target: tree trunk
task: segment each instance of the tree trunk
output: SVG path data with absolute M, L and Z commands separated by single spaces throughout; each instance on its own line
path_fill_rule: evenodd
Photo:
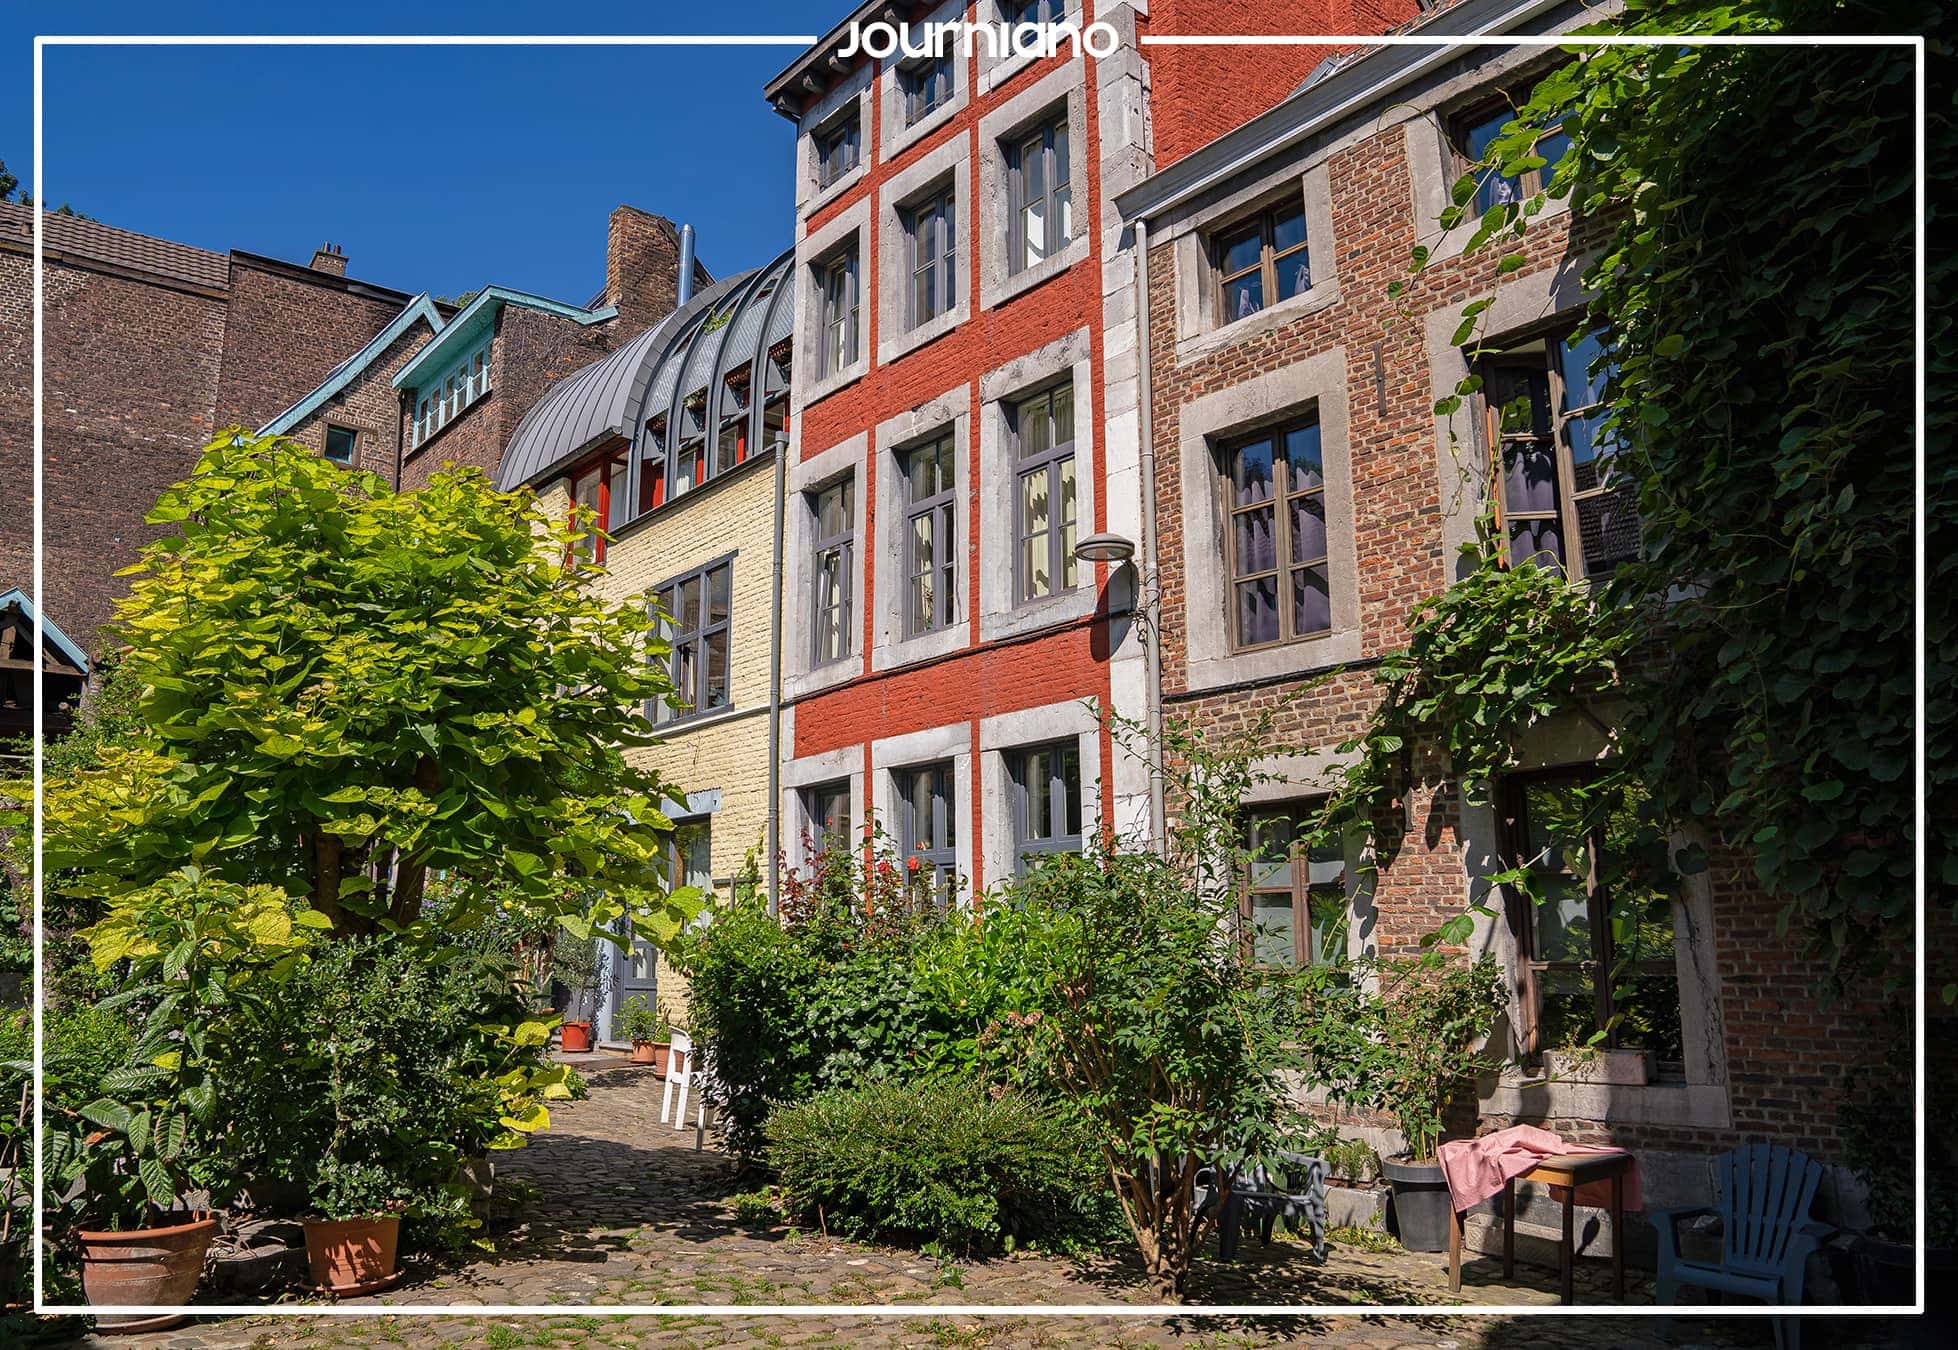
M 337 836 L 323 832 L 313 838 L 314 874 L 313 906 L 332 921 L 336 935 L 349 936 L 345 927 L 348 917 L 338 897 L 342 874 L 343 841 Z

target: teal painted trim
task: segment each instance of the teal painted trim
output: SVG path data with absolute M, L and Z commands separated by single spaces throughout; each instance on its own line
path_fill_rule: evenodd
M 470 304 L 453 316 L 446 327 L 396 374 L 392 381 L 394 388 L 417 388 L 438 369 L 445 376 L 459 358 L 455 355 L 471 336 L 493 326 L 496 315 L 505 304 L 565 318 L 587 327 L 617 317 L 616 305 L 591 310 L 504 287 L 491 285 L 471 300 Z
M 258 435 L 283 435 L 304 421 L 359 376 L 416 322 L 425 320 L 437 336 L 443 331 L 443 324 L 438 310 L 425 292 L 416 297 L 362 349 L 335 367 L 321 384 L 260 428 Z
M 41 620 L 45 637 L 72 663 L 86 673 L 93 668 L 89 658 L 52 620 L 43 616 Z M 31 600 L 17 587 L 0 594 L 0 612 L 18 605 L 31 625 L 39 613 Z

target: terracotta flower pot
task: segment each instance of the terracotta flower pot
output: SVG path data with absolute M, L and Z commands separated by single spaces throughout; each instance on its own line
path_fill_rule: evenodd
M 592 1048 L 592 1023 L 588 1021 L 567 1021 L 562 1024 L 560 1038 L 560 1047 L 563 1052 L 576 1054 L 589 1053 Z
M 657 1064 L 656 1046 L 654 1042 L 643 1040 L 635 1040 L 632 1044 L 630 1062 L 636 1064 Z
M 308 1259 L 313 1284 L 338 1297 L 356 1296 L 389 1288 L 398 1278 L 397 1260 L 400 1219 L 391 1217 L 338 1220 L 307 1219 L 304 1223 Z
M 201 1217 L 186 1223 L 167 1227 L 114 1232 L 83 1231 L 77 1234 L 82 1247 L 82 1279 L 88 1302 L 99 1305 L 183 1305 L 189 1302 L 202 1274 L 206 1253 L 220 1226 L 215 1218 Z M 101 1330 L 123 1332 L 156 1329 L 176 1325 L 182 1318 L 173 1314 L 104 1316 L 96 1319 Z

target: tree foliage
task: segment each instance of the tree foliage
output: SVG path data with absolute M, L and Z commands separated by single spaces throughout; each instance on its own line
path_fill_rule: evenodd
M 1614 750 L 1666 819 L 1709 823 L 1752 858 L 1759 880 L 1843 978 L 1882 964 L 1909 918 L 1914 872 L 1912 619 L 1913 196 L 1911 54 L 1907 47 L 1738 47 L 1677 44 L 1573 48 L 1573 58 L 1544 77 L 1456 190 L 1444 226 L 1465 220 L 1477 176 L 1541 168 L 1540 129 L 1560 123 L 1571 143 L 1545 192 L 1485 212 L 1469 250 L 1517 249 L 1554 197 L 1603 231 L 1585 272 L 1592 323 L 1611 334 L 1607 432 L 1619 443 L 1614 468 L 1637 489 L 1641 555 L 1612 574 L 1598 621 L 1643 633 L 1644 651 L 1620 686 L 1627 699 Z M 1879 6 L 1784 0 L 1743 9 L 1693 0 L 1636 0 L 1590 31 L 1695 34 L 1911 30 L 1922 16 Z M 1954 708 L 1947 687 L 1933 693 L 1927 785 L 1947 827 L 1954 809 Z M 1933 672 L 1955 664 L 1951 554 L 1940 557 L 1926 600 Z M 1932 452 L 1937 530 L 1949 531 L 1953 467 Z M 1946 827 L 1929 836 L 1933 880 L 1958 882 Z M 1513 701 L 1519 714 L 1560 693 L 1552 672 Z M 1486 300 L 1467 307 L 1464 327 L 1475 328 Z M 1442 410 L 1477 387 L 1472 376 Z M 1948 118 L 1932 134 L 1949 147 Z
M 450 878 L 440 924 L 466 930 L 512 894 L 582 938 L 628 914 L 641 937 L 666 942 L 696 907 L 692 892 L 666 893 L 662 870 L 673 827 L 659 809 L 667 789 L 626 754 L 651 738 L 640 707 L 671 692 L 645 609 L 605 604 L 563 565 L 569 533 L 521 495 L 495 493 L 478 470 L 445 471 L 416 493 L 393 493 L 381 479 L 336 468 L 295 443 L 229 434 L 208 446 L 190 479 L 164 492 L 149 519 L 175 531 L 145 549 L 117 616 L 140 734 L 104 743 L 89 766 L 47 787 L 45 858 L 54 891 L 109 904 L 188 864 L 240 885 L 271 885 L 325 915 L 342 936 L 417 924 L 431 871 Z

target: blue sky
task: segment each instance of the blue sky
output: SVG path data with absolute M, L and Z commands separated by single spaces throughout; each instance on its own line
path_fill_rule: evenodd
M 236 248 L 304 262 L 325 239 L 342 244 L 354 275 L 383 285 L 452 295 L 493 281 L 580 303 L 603 283 L 606 213 L 623 201 L 697 226 L 702 261 L 719 276 L 767 261 L 792 239 L 792 128 L 762 100 L 763 83 L 796 56 L 796 47 L 576 48 L 140 47 L 49 47 L 45 63 L 45 195 L 112 224 L 217 250 Z M 32 158 L 32 36 L 39 34 L 380 33 L 820 33 L 847 13 L 850 0 L 746 0 L 738 6 L 582 0 L 572 4 L 344 0 L 332 7 L 223 1 L 18 0 L 0 6 L 0 159 L 27 184 Z

